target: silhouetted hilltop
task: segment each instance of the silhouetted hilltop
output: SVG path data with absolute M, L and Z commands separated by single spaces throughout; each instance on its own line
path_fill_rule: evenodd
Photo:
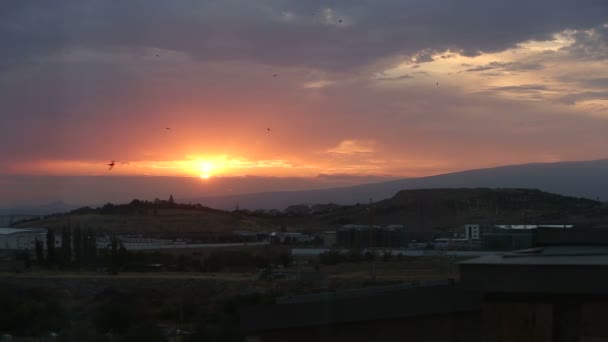
M 332 202 L 344 205 L 359 203 L 367 203 L 371 197 L 375 201 L 393 197 L 399 190 L 414 189 L 455 188 L 475 188 L 479 187 L 494 188 L 532 188 L 563 195 L 593 199 L 608 200 L 608 160 L 596 160 L 594 161 L 544 163 L 504 166 L 494 168 L 478 169 L 451 173 L 427 177 L 411 178 L 348 187 L 317 190 L 257 193 L 228 196 L 202 197 L 192 199 L 192 201 L 216 208 L 228 209 L 234 207 L 234 203 L 239 203 L 241 208 L 258 209 L 283 209 L 289 205 L 304 203 L 325 203 Z
M 608 222 L 608 206 L 598 201 L 549 193 L 533 189 L 510 188 L 504 189 L 478 188 L 442 188 L 430 189 L 402 190 L 392 197 L 372 204 L 366 203 L 342 206 L 334 204 L 308 206 L 304 205 L 294 206 L 300 210 L 254 212 L 246 210 L 225 211 L 206 207 L 199 204 L 183 204 L 166 201 L 146 201 L 134 200 L 128 204 L 107 204 L 98 208 L 81 208 L 66 214 L 50 215 L 41 220 L 26 221 L 19 226 L 36 227 L 60 227 L 68 222 L 118 232 L 145 233 L 190 232 L 229 232 L 235 230 L 276 231 L 283 227 L 289 230 L 316 231 L 335 228 L 348 223 L 389 225 L 402 224 L 412 229 L 430 230 L 455 228 L 466 223 L 526 224 L 573 224 L 596 225 Z

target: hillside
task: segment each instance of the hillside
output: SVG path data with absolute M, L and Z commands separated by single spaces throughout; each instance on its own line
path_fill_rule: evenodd
M 415 229 L 445 229 L 469 223 L 527 224 L 542 223 L 583 223 L 604 222 L 608 217 L 608 209 L 602 203 L 587 199 L 564 196 L 531 189 L 458 188 L 460 189 L 436 189 L 402 190 L 391 198 L 374 203 L 372 221 L 376 224 L 403 224 Z M 371 221 L 367 205 L 354 205 L 338 213 L 330 213 L 317 218 L 328 223 L 357 223 L 366 224 Z
M 107 232 L 129 234 L 144 233 L 158 235 L 164 235 L 209 232 L 221 233 L 236 230 L 250 230 L 254 231 L 267 230 L 278 230 L 284 222 L 280 218 L 272 219 L 263 216 L 250 214 L 243 212 L 231 212 L 208 208 L 200 205 L 178 204 L 165 201 L 151 202 L 135 200 L 128 204 L 117 205 L 109 204 L 94 209 L 87 207 L 82 208 L 63 214 L 48 215 L 41 220 L 33 220 L 17 224 L 18 227 L 41 227 L 58 229 L 68 224 L 90 227 Z
M 429 230 L 454 228 L 466 223 L 529 224 L 539 223 L 550 224 L 566 223 L 595 224 L 608 222 L 608 206 L 593 200 L 564 196 L 531 189 L 458 188 L 454 189 L 436 189 L 402 190 L 391 198 L 373 203 L 373 223 L 382 225 L 391 224 L 403 224 L 413 229 Z M 119 233 L 148 233 L 160 235 L 208 232 L 230 232 L 234 230 L 275 231 L 283 227 L 291 231 L 318 231 L 335 228 L 348 223 L 368 224 L 370 220 L 368 204 L 333 207 L 325 212 L 303 215 L 286 214 L 272 215 L 243 211 L 231 212 L 208 208 L 200 205 L 176 204 L 165 201 L 151 202 L 135 200 L 128 204 L 116 205 L 108 204 L 99 208 L 82 208 L 66 214 L 51 215 L 39 220 L 21 223 L 19 227 L 48 227 L 59 228 L 69 222 L 73 225 L 81 225 Z
M 233 208 L 235 203 L 239 203 L 241 208 L 256 209 L 282 209 L 289 205 L 307 203 L 326 203 L 330 202 L 346 205 L 368 202 L 370 198 L 378 200 L 389 198 L 401 190 L 410 189 L 454 188 L 475 188 L 479 187 L 496 188 L 533 188 L 563 195 L 608 201 L 608 160 L 594 160 L 596 161 L 545 163 L 505 166 L 493 168 L 470 170 L 427 177 L 403 179 L 348 187 L 317 190 L 272 192 L 245 194 L 229 196 L 211 196 L 194 198 L 190 200 L 214 208 L 228 209 Z

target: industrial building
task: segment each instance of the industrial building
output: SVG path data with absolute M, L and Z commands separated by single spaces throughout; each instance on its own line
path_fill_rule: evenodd
M 540 229 L 536 227 L 536 244 L 534 248 L 519 251 L 496 254 L 460 262 L 460 277 L 462 286 L 472 291 L 479 291 L 483 293 L 483 337 L 487 341 L 608 341 L 608 331 L 604 319 L 608 314 L 608 276 L 608 232 L 595 229 L 557 229 L 546 227 Z
M 46 244 L 46 229 L 32 228 L 23 229 L 13 228 L 0 228 L 0 249 L 19 250 L 24 250 L 26 249 L 35 250 L 35 241 L 38 240 Z M 56 244 L 59 245 L 59 240 L 56 240 Z
M 390 225 L 385 227 L 364 225 L 349 224 L 343 226 L 336 231 L 336 246 L 344 248 L 361 249 L 374 247 L 387 248 L 399 248 L 407 246 L 410 239 L 407 235 L 407 230 L 401 225 Z
M 243 307 L 240 312 L 241 331 L 245 336 L 245 341 L 269 342 L 274 341 L 398 341 L 406 340 L 417 341 L 481 341 L 481 297 L 479 292 L 464 289 L 447 281 L 436 281 L 427 283 L 405 284 L 292 296 L 285 298 L 278 298 L 275 304 Z
M 553 225 L 543 224 L 536 225 L 526 224 L 488 224 L 484 225 L 478 224 L 466 224 L 464 227 L 464 239 L 474 241 L 481 241 L 481 244 L 485 250 L 513 250 L 530 248 L 535 245 L 536 234 L 540 230 L 563 230 L 572 229 L 574 225 L 564 224 Z

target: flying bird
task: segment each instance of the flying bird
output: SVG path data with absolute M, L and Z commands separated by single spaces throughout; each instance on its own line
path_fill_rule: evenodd
M 165 129 L 169 131 L 171 131 L 171 128 L 167 127 Z
M 342 23 L 344 21 L 341 19 L 340 18 L 339 23 Z
M 271 131 L 271 129 L 269 128 L 267 128 L 267 131 Z
M 112 170 L 115 164 L 115 161 L 113 160 L 111 160 L 111 162 L 107 164 L 109 167 L 108 171 Z
M 273 77 L 277 77 L 279 75 L 277 74 L 273 74 Z
M 439 83 L 439 82 L 437 82 L 436 84 L 438 87 Z

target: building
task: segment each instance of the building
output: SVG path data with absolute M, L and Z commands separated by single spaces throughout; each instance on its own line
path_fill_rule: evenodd
M 366 341 L 481 341 L 481 298 L 478 292 L 464 289 L 447 281 L 437 281 L 428 283 L 392 285 L 295 296 L 277 299 L 276 304 L 243 307 L 240 312 L 241 331 L 245 337 L 245 341 L 269 342 L 274 341 L 346 341 L 351 342 Z
M 38 240 L 46 244 L 46 229 L 32 228 L 25 229 L 11 228 L 0 228 L 0 249 L 21 250 L 29 249 L 34 251 L 35 247 L 35 241 Z M 56 244 L 59 245 L 60 241 L 56 239 Z
M 337 238 L 336 231 L 324 231 L 323 234 L 322 239 L 323 237 L 323 246 L 326 247 L 332 247 L 336 246 Z
M 315 239 L 312 236 L 297 232 L 273 232 L 269 235 L 269 239 L 272 243 L 289 244 L 295 244 L 308 243 L 313 241 Z
M 398 248 L 407 247 L 410 239 L 404 226 L 400 225 L 390 225 L 385 227 L 364 225 L 349 224 L 343 226 L 336 231 L 336 246 L 344 248 L 360 249 L 376 247 L 383 248 Z
M 464 238 L 468 240 L 479 240 L 481 236 L 481 232 L 480 225 L 478 224 L 467 224 L 464 226 L 465 230 L 465 234 Z
M 513 250 L 530 248 L 535 245 L 535 240 L 538 230 L 543 229 L 558 230 L 569 229 L 573 228 L 573 225 L 565 224 L 552 225 L 550 224 L 499 224 L 495 225 L 489 224 L 482 225 L 478 224 L 466 224 L 464 227 L 464 238 L 473 241 L 480 241 L 484 249 L 489 250 Z
M 486 341 L 608 341 L 608 329 L 605 319 L 608 314 L 608 231 L 577 229 L 558 229 L 545 227 L 543 231 L 537 229 L 537 243 L 535 248 L 486 256 L 464 261 L 459 264 L 461 284 L 464 288 L 483 293 L 483 334 Z

